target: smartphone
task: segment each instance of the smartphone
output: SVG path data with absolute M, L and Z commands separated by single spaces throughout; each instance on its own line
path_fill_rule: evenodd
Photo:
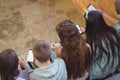
M 29 62 L 33 62 L 34 60 L 32 49 L 30 49 L 28 50 L 27 61 Z
M 83 33 L 81 27 L 77 24 L 75 24 L 75 25 L 78 30 L 80 34 Z
M 55 46 L 58 48 L 62 47 L 61 46 L 60 42 L 55 42 Z
M 96 10 L 96 8 L 91 4 L 89 4 L 86 9 L 88 10 L 86 11 Z

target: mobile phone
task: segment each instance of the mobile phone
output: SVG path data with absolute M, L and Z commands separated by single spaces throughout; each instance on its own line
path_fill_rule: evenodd
M 75 24 L 75 25 L 81 35 L 82 31 L 81 27 L 77 24 Z
M 86 9 L 87 9 L 87 11 L 97 10 L 96 9 L 92 4 L 89 4 Z
M 33 62 L 34 60 L 32 49 L 30 49 L 28 50 L 27 61 L 29 62 Z
M 55 46 L 58 48 L 62 47 L 61 46 L 60 42 L 55 42 Z

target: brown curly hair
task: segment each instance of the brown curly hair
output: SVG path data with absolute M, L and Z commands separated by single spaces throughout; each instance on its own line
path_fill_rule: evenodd
M 90 49 L 86 44 L 86 43 L 81 37 L 81 35 L 73 22 L 69 20 L 65 20 L 63 21 L 57 25 L 56 30 L 58 35 L 60 39 L 60 42 L 62 46 L 61 54 L 61 58 L 63 58 L 66 64 L 68 75 L 68 79 L 73 78 L 75 79 L 78 78 L 82 77 L 84 75 L 85 71 L 89 70 L 90 63 L 91 57 Z

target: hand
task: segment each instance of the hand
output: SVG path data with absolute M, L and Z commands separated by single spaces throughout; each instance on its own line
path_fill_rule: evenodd
M 21 67 L 25 68 L 27 66 L 27 62 L 22 56 L 20 57 L 19 58 L 19 63 L 21 66 Z
M 62 47 L 57 48 L 56 43 L 52 42 L 54 43 L 51 43 L 51 47 L 56 53 L 58 58 L 59 56 L 60 58 L 60 55 Z
M 119 20 L 120 18 L 120 14 L 117 14 L 115 11 L 115 15 Z
M 55 51 L 57 48 L 55 43 L 53 41 L 51 44 L 52 51 L 53 49 Z
M 103 10 L 99 9 L 97 9 L 98 12 L 103 13 Z
M 83 27 L 81 27 L 81 30 L 84 34 L 85 32 L 85 28 Z
M 98 9 L 96 10 L 102 14 L 104 13 L 104 11 L 100 9 Z
M 37 67 L 39 67 L 40 66 L 40 62 L 36 59 L 34 59 L 33 65 Z
M 98 9 L 96 10 L 101 13 L 103 15 L 107 15 L 107 14 L 104 10 Z

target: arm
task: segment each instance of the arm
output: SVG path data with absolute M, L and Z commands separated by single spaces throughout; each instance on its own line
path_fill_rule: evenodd
M 104 11 L 99 9 L 98 10 L 99 12 L 109 20 L 110 20 L 112 23 L 117 24 L 119 20 L 111 16 Z
M 21 57 L 19 57 L 19 63 L 21 67 L 22 65 L 23 69 L 24 67 L 26 71 L 27 70 L 29 72 L 33 72 L 33 68 L 32 70 L 29 65 L 25 59 Z
M 58 49 L 57 52 L 57 57 L 59 57 L 60 59 L 61 55 L 60 56 L 61 51 L 62 47 Z
M 120 21 L 120 14 L 117 14 L 115 11 L 115 15 L 117 19 L 118 18 Z
M 53 49 L 56 53 L 57 57 L 60 57 L 60 55 L 62 47 L 57 48 L 55 44 L 56 43 L 52 43 L 51 45 L 52 51 Z
M 90 46 L 87 42 L 86 44 L 88 47 L 91 54 L 92 52 L 92 51 Z

